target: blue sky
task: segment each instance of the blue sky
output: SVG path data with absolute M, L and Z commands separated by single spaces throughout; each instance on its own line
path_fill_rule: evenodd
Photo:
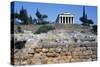
M 45 14 L 49 16 L 48 17 L 47 20 L 53 22 L 56 20 L 58 14 L 65 12 L 68 12 L 74 15 L 75 17 L 75 23 L 81 24 L 79 23 L 81 23 L 79 19 L 82 15 L 83 13 L 83 6 L 79 5 L 75 5 L 61 4 L 57 4 L 43 3 L 29 2 L 15 2 L 15 7 L 14 11 L 19 13 L 20 9 L 21 11 L 22 5 L 27 11 L 29 16 L 30 15 L 33 17 L 31 18 L 36 18 L 35 14 L 38 7 L 38 11 L 39 10 L 41 14 Z M 92 19 L 96 25 L 97 23 L 97 7 L 95 6 L 86 6 L 85 10 L 86 8 L 85 12 L 86 11 L 88 18 L 88 19 Z

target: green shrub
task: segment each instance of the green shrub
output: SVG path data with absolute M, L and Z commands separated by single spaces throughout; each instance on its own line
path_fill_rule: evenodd
M 92 32 L 97 35 L 97 25 L 93 25 L 92 28 Z
M 85 31 L 81 31 L 81 33 L 85 33 Z
M 35 33 L 35 34 L 46 33 L 51 30 L 52 30 L 56 29 L 52 26 L 48 25 L 44 25 L 40 27 Z
M 17 32 L 20 33 L 22 33 L 22 30 L 20 26 L 17 27 Z

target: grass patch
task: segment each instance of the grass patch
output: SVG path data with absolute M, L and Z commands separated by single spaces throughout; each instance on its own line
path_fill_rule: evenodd
M 48 25 L 43 25 L 39 27 L 39 28 L 34 34 L 46 33 L 51 30 L 52 30 L 56 29 L 52 26 Z

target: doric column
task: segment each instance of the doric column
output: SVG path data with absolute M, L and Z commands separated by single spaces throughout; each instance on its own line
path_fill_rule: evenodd
M 71 24 L 71 17 L 69 17 L 69 24 Z
M 64 19 L 62 20 L 64 20 L 63 24 L 65 24 L 65 16 L 63 17 Z
M 74 17 L 72 17 L 72 25 L 74 21 Z
M 69 16 L 68 18 L 68 25 L 69 23 Z
M 61 17 L 59 17 L 59 23 L 61 23 Z
M 70 23 L 70 16 L 69 18 L 69 25 Z
M 62 15 L 62 20 L 61 25 L 63 22 L 63 17 Z
M 70 24 L 72 24 L 72 17 L 70 17 Z
M 73 23 L 73 16 L 72 18 L 72 25 Z
M 68 25 L 68 17 L 66 17 L 66 22 Z
M 62 16 L 60 16 L 60 20 L 59 20 L 61 24 L 62 22 Z
M 67 23 L 66 20 L 66 15 L 65 18 L 65 25 Z
M 70 17 L 70 24 L 72 24 L 72 17 Z

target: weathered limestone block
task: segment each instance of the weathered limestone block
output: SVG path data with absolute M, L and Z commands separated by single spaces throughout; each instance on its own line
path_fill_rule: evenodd
M 82 52 L 80 51 L 73 51 L 72 54 L 72 56 L 77 56 L 82 55 Z
M 88 58 L 87 61 L 92 61 L 92 58 Z
M 41 59 L 37 58 L 33 58 L 30 60 L 32 60 L 31 64 L 42 64 L 41 61 Z
M 92 51 L 93 56 L 94 55 L 97 55 L 97 49 L 96 51 Z
M 36 48 L 33 50 L 37 53 L 42 52 L 42 48 Z
M 21 61 L 14 60 L 14 65 L 21 65 Z
M 67 62 L 68 61 L 69 62 L 70 61 L 67 56 L 61 56 L 61 60 L 62 59 Z
M 54 48 L 57 49 L 54 51 L 58 53 L 62 51 L 62 49 L 60 48 Z
M 80 58 L 81 59 L 85 59 L 87 57 L 85 55 L 81 55 Z
M 47 53 L 49 51 L 48 48 L 42 48 L 42 52 Z
M 88 51 L 83 51 L 82 54 L 84 55 L 88 55 L 89 54 Z
M 58 63 L 65 63 L 65 60 L 61 59 L 61 61 L 60 59 Z
M 72 57 L 73 56 L 70 55 L 66 56 L 68 60 L 72 59 Z
M 97 42 L 91 42 L 90 46 L 91 44 L 91 47 L 97 47 Z
M 91 50 L 93 51 L 97 51 L 97 47 L 92 47 Z
M 58 59 L 57 58 L 53 58 L 53 62 L 56 63 L 58 63 Z
M 91 47 L 92 45 L 92 43 L 90 42 L 84 42 L 82 43 L 81 43 L 80 47 Z
M 47 64 L 54 64 L 54 62 L 53 62 L 49 60 L 48 59 Z
M 86 59 L 81 59 L 80 58 L 81 62 L 86 62 L 88 60 Z
M 89 50 L 87 51 L 89 55 L 93 54 L 92 50 Z
M 20 65 L 24 65 L 28 64 L 31 60 L 27 59 L 26 60 L 22 59 L 18 62 L 20 62 Z M 29 62 L 28 63 L 28 61 L 29 61 Z
M 28 39 L 25 45 L 26 48 L 41 48 L 42 46 L 40 40 L 41 39 L 37 39 L 33 38 L 34 39 L 30 38 L 32 39 Z
M 33 53 L 34 55 L 34 48 L 25 48 L 24 47 L 23 52 L 27 52 L 29 54 Z
M 43 57 L 46 57 L 46 53 L 42 52 L 38 53 Z
M 62 56 L 66 56 L 66 52 L 62 52 L 61 50 L 60 55 Z
M 66 53 L 66 56 L 71 55 L 72 55 L 72 52 L 68 52 L 70 51 L 64 53 Z
M 58 63 L 58 59 L 56 58 L 54 58 L 50 57 L 49 59 L 48 57 L 47 64 L 51 64 Z
M 21 64 L 22 65 L 27 65 L 28 63 L 27 59 L 26 61 L 22 61 Z
M 14 58 L 17 59 L 29 58 L 27 57 L 29 56 L 27 52 L 21 52 L 19 51 L 18 53 L 14 54 Z
M 66 59 L 65 62 L 65 63 L 69 63 L 70 61 L 70 59 Z
M 39 43 L 37 43 L 29 44 L 31 43 L 26 43 L 25 46 L 27 48 L 41 48 L 43 46 L 39 45 Z
M 49 52 L 55 52 L 56 49 L 54 48 L 49 48 Z
M 72 62 L 76 62 L 76 59 L 73 58 L 69 61 Z
M 86 51 L 87 50 L 86 47 L 80 47 L 80 51 Z
M 72 52 L 73 50 L 74 52 L 74 48 L 75 47 L 72 46 L 68 47 L 68 51 Z
M 92 57 L 92 61 L 97 61 L 97 58 L 95 58 L 93 59 Z
M 79 56 L 71 56 L 75 59 L 79 59 L 81 57 Z
M 79 59 L 87 59 L 91 58 L 91 55 L 84 55 L 79 57 L 81 58 Z
M 90 50 L 85 50 L 87 51 L 83 51 L 83 55 L 91 55 L 92 53 L 92 51 Z
M 49 57 L 58 57 L 59 55 L 59 54 L 54 52 L 52 53 L 47 53 L 46 56 Z
M 97 55 L 91 55 L 91 58 L 95 59 L 96 57 L 97 59 Z
M 42 57 L 40 53 L 35 53 L 33 58 L 36 59 L 41 59 Z
M 92 47 L 86 47 L 87 50 L 92 50 Z
M 65 48 L 62 48 L 63 53 L 64 52 L 68 51 L 68 48 L 64 47 Z
M 81 58 L 79 59 L 87 59 L 91 58 L 91 55 L 84 55 L 79 57 Z
M 45 57 L 41 59 L 41 63 L 43 64 L 47 64 L 47 61 L 48 59 L 49 58 Z
M 80 47 L 76 47 L 75 49 L 74 47 L 74 51 L 79 52 L 77 51 L 81 51 Z

